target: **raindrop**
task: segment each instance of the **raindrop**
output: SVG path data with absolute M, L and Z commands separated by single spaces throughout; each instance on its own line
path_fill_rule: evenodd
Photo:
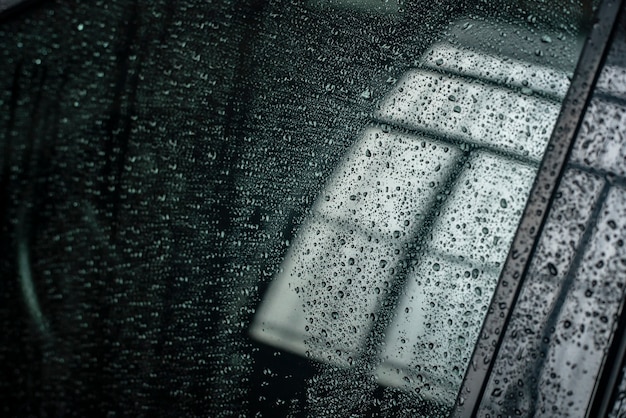
M 549 271 L 552 276 L 556 276 L 558 273 L 556 266 L 552 263 L 548 263 L 548 267 Z
M 541 38 L 541 41 L 545 43 L 551 43 L 552 41 L 551 37 L 547 35 L 543 35 Z

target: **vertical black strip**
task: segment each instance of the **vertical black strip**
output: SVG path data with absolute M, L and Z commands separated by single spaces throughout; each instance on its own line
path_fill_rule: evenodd
M 615 333 L 612 338 L 612 343 L 601 365 L 601 371 L 600 376 L 594 387 L 592 398 L 587 410 L 586 417 L 606 417 L 609 413 L 618 399 L 619 393 L 619 385 L 620 379 L 625 379 L 622 372 L 626 364 L 626 312 L 624 308 L 624 300 L 622 300 L 619 317 Z
M 527 272 L 554 197 L 554 193 L 562 175 L 575 138 L 582 123 L 582 118 L 587 107 L 600 70 L 608 51 L 608 42 L 613 33 L 618 12 L 621 8 L 623 0 L 603 0 L 600 6 L 578 62 L 573 79 L 562 107 L 517 231 L 479 337 L 471 360 L 458 396 L 452 416 L 459 417 L 471 417 L 477 414 L 493 366 L 493 362 L 502 342 L 513 308 L 519 295 L 524 276 Z

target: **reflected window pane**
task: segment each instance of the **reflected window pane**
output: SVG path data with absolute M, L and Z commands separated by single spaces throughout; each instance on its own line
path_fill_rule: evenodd
M 110 0 L 103 2 L 22 2 L 0 21 L 0 228 L 1 323 L 4 330 L 0 359 L 11 370 L 0 382 L 0 411 L 3 416 L 44 415 L 255 416 L 445 416 L 456 397 L 507 253 L 590 25 L 591 1 L 581 1 L 329 0 L 285 1 L 266 0 L 150 2 Z M 621 164 L 610 154 L 621 145 L 607 140 L 597 153 L 574 150 L 575 158 L 617 171 Z M 624 75 L 616 65 L 598 88 L 624 93 Z M 597 105 L 614 115 L 622 108 Z
M 533 29 L 492 20 L 464 17 L 451 23 L 447 31 L 403 74 L 380 102 L 371 126 L 365 127 L 323 188 L 294 239 L 257 312 L 250 333 L 257 340 L 325 364 L 348 370 L 366 370 L 380 386 L 406 393 L 416 403 L 439 405 L 444 412 L 455 400 L 484 317 L 569 82 L 568 70 L 561 65 L 492 51 L 483 47 L 496 37 L 523 32 L 528 38 Z M 546 31 L 539 38 L 540 44 L 549 45 L 563 34 Z M 575 40 L 567 47 L 577 49 Z

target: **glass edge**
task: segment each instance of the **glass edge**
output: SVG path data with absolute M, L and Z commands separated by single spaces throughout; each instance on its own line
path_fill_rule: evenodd
M 455 418 L 476 416 L 486 389 L 496 355 L 499 351 L 512 312 L 523 284 L 523 280 L 531 261 L 568 158 L 575 138 L 582 123 L 582 118 L 591 98 L 602 65 L 608 53 L 608 46 L 613 36 L 618 14 L 622 8 L 623 0 L 603 0 L 593 20 L 593 25 L 586 39 L 567 93 L 553 131 L 511 246 L 466 372 L 453 409 L 450 416 Z M 626 351 L 626 313 L 622 312 L 623 337 L 624 348 L 622 354 Z M 594 398 L 608 396 L 595 390 L 590 405 L 595 405 L 598 401 Z M 611 370 L 603 370 L 602 376 Z

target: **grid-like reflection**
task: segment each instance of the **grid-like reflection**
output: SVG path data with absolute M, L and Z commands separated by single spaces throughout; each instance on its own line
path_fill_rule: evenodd
M 365 129 L 326 185 L 299 232 L 256 315 L 251 334 L 259 340 L 342 368 L 366 364 L 381 384 L 395 387 L 441 404 L 450 404 L 459 388 L 485 314 L 541 158 L 568 85 L 567 75 L 560 70 L 489 53 L 473 48 L 440 42 L 426 52 L 416 67 L 405 74 L 381 103 L 373 125 Z M 472 26 L 467 19 L 456 26 Z

